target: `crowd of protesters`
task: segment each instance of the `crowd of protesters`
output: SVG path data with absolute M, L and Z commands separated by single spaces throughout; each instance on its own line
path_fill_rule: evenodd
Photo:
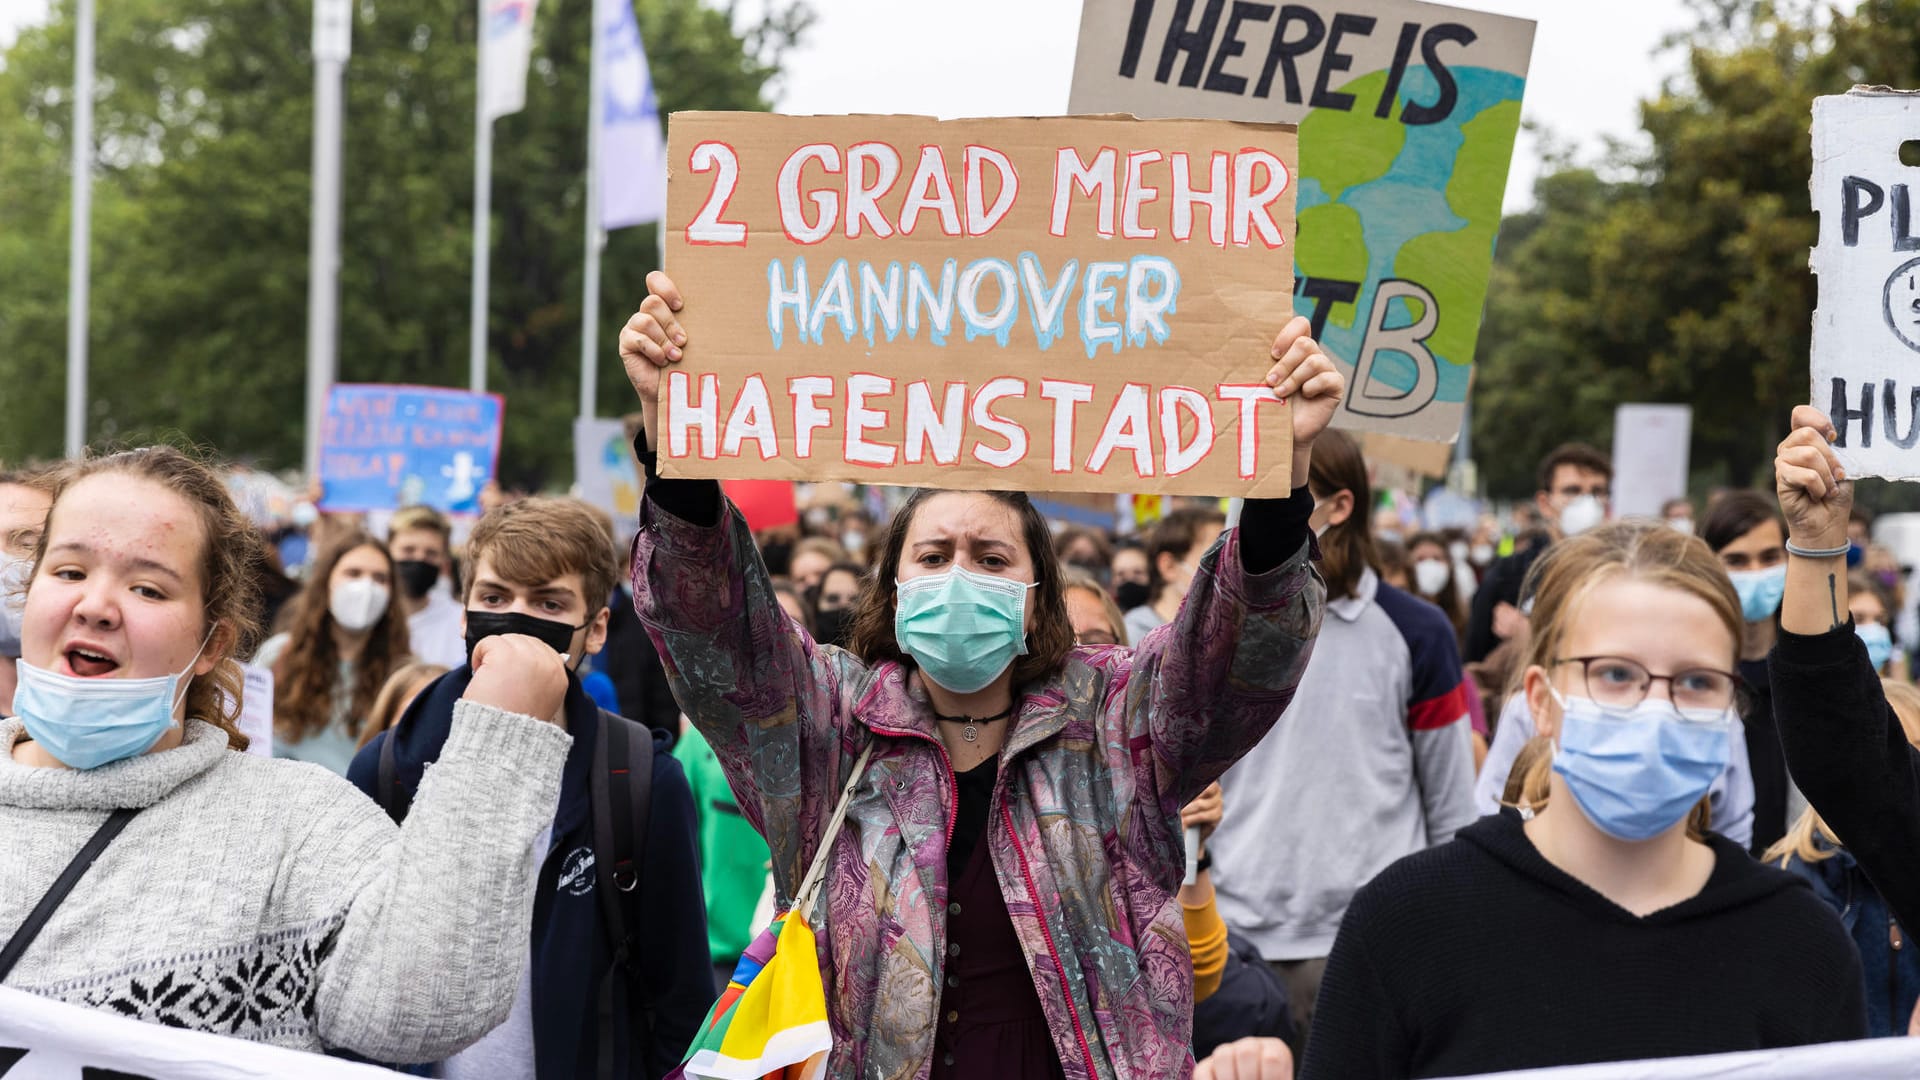
M 564 497 L 496 498 L 476 522 L 413 506 L 385 516 L 302 512 L 269 530 L 241 515 L 217 470 L 179 451 L 155 447 L 2 472 L 0 476 L 0 962 L 4 985 L 126 1016 L 455 1078 L 663 1077 L 675 1072 L 718 996 L 754 964 L 753 941 L 817 862 L 824 876 L 813 924 L 833 1041 L 826 1074 L 847 1077 L 1168 1077 L 1417 1077 L 1799 1045 L 1909 1032 L 1920 974 L 1904 930 L 1920 909 L 1920 693 L 1905 680 L 1915 621 L 1897 558 L 1873 545 L 1820 413 L 1802 408 L 1779 455 L 1776 487 L 1670 502 L 1658 518 L 1613 520 L 1611 461 L 1592 447 L 1564 445 L 1541 462 L 1535 498 L 1504 520 L 1422 530 L 1386 506 L 1359 442 L 1327 427 L 1345 383 L 1298 318 L 1275 330 L 1270 384 L 1294 401 L 1294 489 L 1287 500 L 1168 499 L 1157 520 L 1068 524 L 1021 492 L 920 491 L 890 502 L 842 485 L 811 485 L 791 522 L 753 530 L 717 484 L 656 475 L 653 407 L 659 379 L 700 333 L 672 280 L 656 273 L 619 346 L 641 407 L 631 428 L 646 495 L 630 523 Z M 270 753 L 247 752 L 242 704 L 270 715 Z M 243 664 L 272 676 L 272 702 L 243 703 Z M 59 882 L 82 848 L 94 856 L 76 887 Z

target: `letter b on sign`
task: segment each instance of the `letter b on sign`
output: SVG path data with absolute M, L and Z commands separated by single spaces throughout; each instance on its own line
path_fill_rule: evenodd
M 1438 326 L 1438 305 L 1431 292 L 1412 282 L 1388 279 L 1380 282 L 1374 300 L 1370 321 L 1353 377 L 1353 389 L 1346 406 L 1353 413 L 1370 417 L 1391 418 L 1413 415 L 1431 403 L 1438 389 L 1437 360 L 1424 343 Z M 1404 355 L 1414 367 L 1414 383 L 1404 390 L 1375 377 L 1382 352 Z M 1410 325 L 1388 329 L 1383 327 L 1395 298 L 1417 303 L 1422 314 Z

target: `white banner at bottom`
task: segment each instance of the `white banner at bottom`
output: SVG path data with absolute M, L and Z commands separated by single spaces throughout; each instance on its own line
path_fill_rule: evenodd
M 0 1080 L 70 1080 L 106 1076 L 119 1080 L 271 1080 L 296 1077 L 306 1080 L 377 1080 L 401 1075 L 389 1070 L 216 1035 L 179 1030 L 54 1001 L 20 991 L 0 987 Z
M 1904 1080 L 1920 1076 L 1920 1038 L 1890 1038 L 1772 1050 L 1526 1070 L 1484 1075 L 1463 1080 L 1690 1080 Z

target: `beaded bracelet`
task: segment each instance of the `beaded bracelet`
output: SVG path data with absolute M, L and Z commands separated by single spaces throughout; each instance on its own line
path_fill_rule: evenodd
M 1809 559 L 1829 559 L 1845 556 L 1851 551 L 1851 545 L 1842 545 L 1834 548 L 1816 549 L 1801 548 L 1790 540 L 1784 546 L 1788 554 Z

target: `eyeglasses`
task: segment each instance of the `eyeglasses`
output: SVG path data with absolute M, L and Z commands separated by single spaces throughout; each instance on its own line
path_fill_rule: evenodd
M 1639 662 L 1627 658 L 1606 656 L 1562 657 L 1556 664 L 1582 664 L 1584 681 L 1588 697 L 1601 706 L 1616 708 L 1633 708 L 1645 700 L 1654 681 L 1666 681 L 1674 707 L 1681 710 L 1711 710 L 1718 714 L 1735 705 L 1740 679 L 1734 673 L 1708 668 L 1699 668 L 1666 675 L 1655 675 Z
M 1118 644 L 1118 639 L 1114 634 L 1105 630 L 1095 629 L 1082 632 L 1076 635 L 1076 644 L 1092 646 L 1109 646 Z

